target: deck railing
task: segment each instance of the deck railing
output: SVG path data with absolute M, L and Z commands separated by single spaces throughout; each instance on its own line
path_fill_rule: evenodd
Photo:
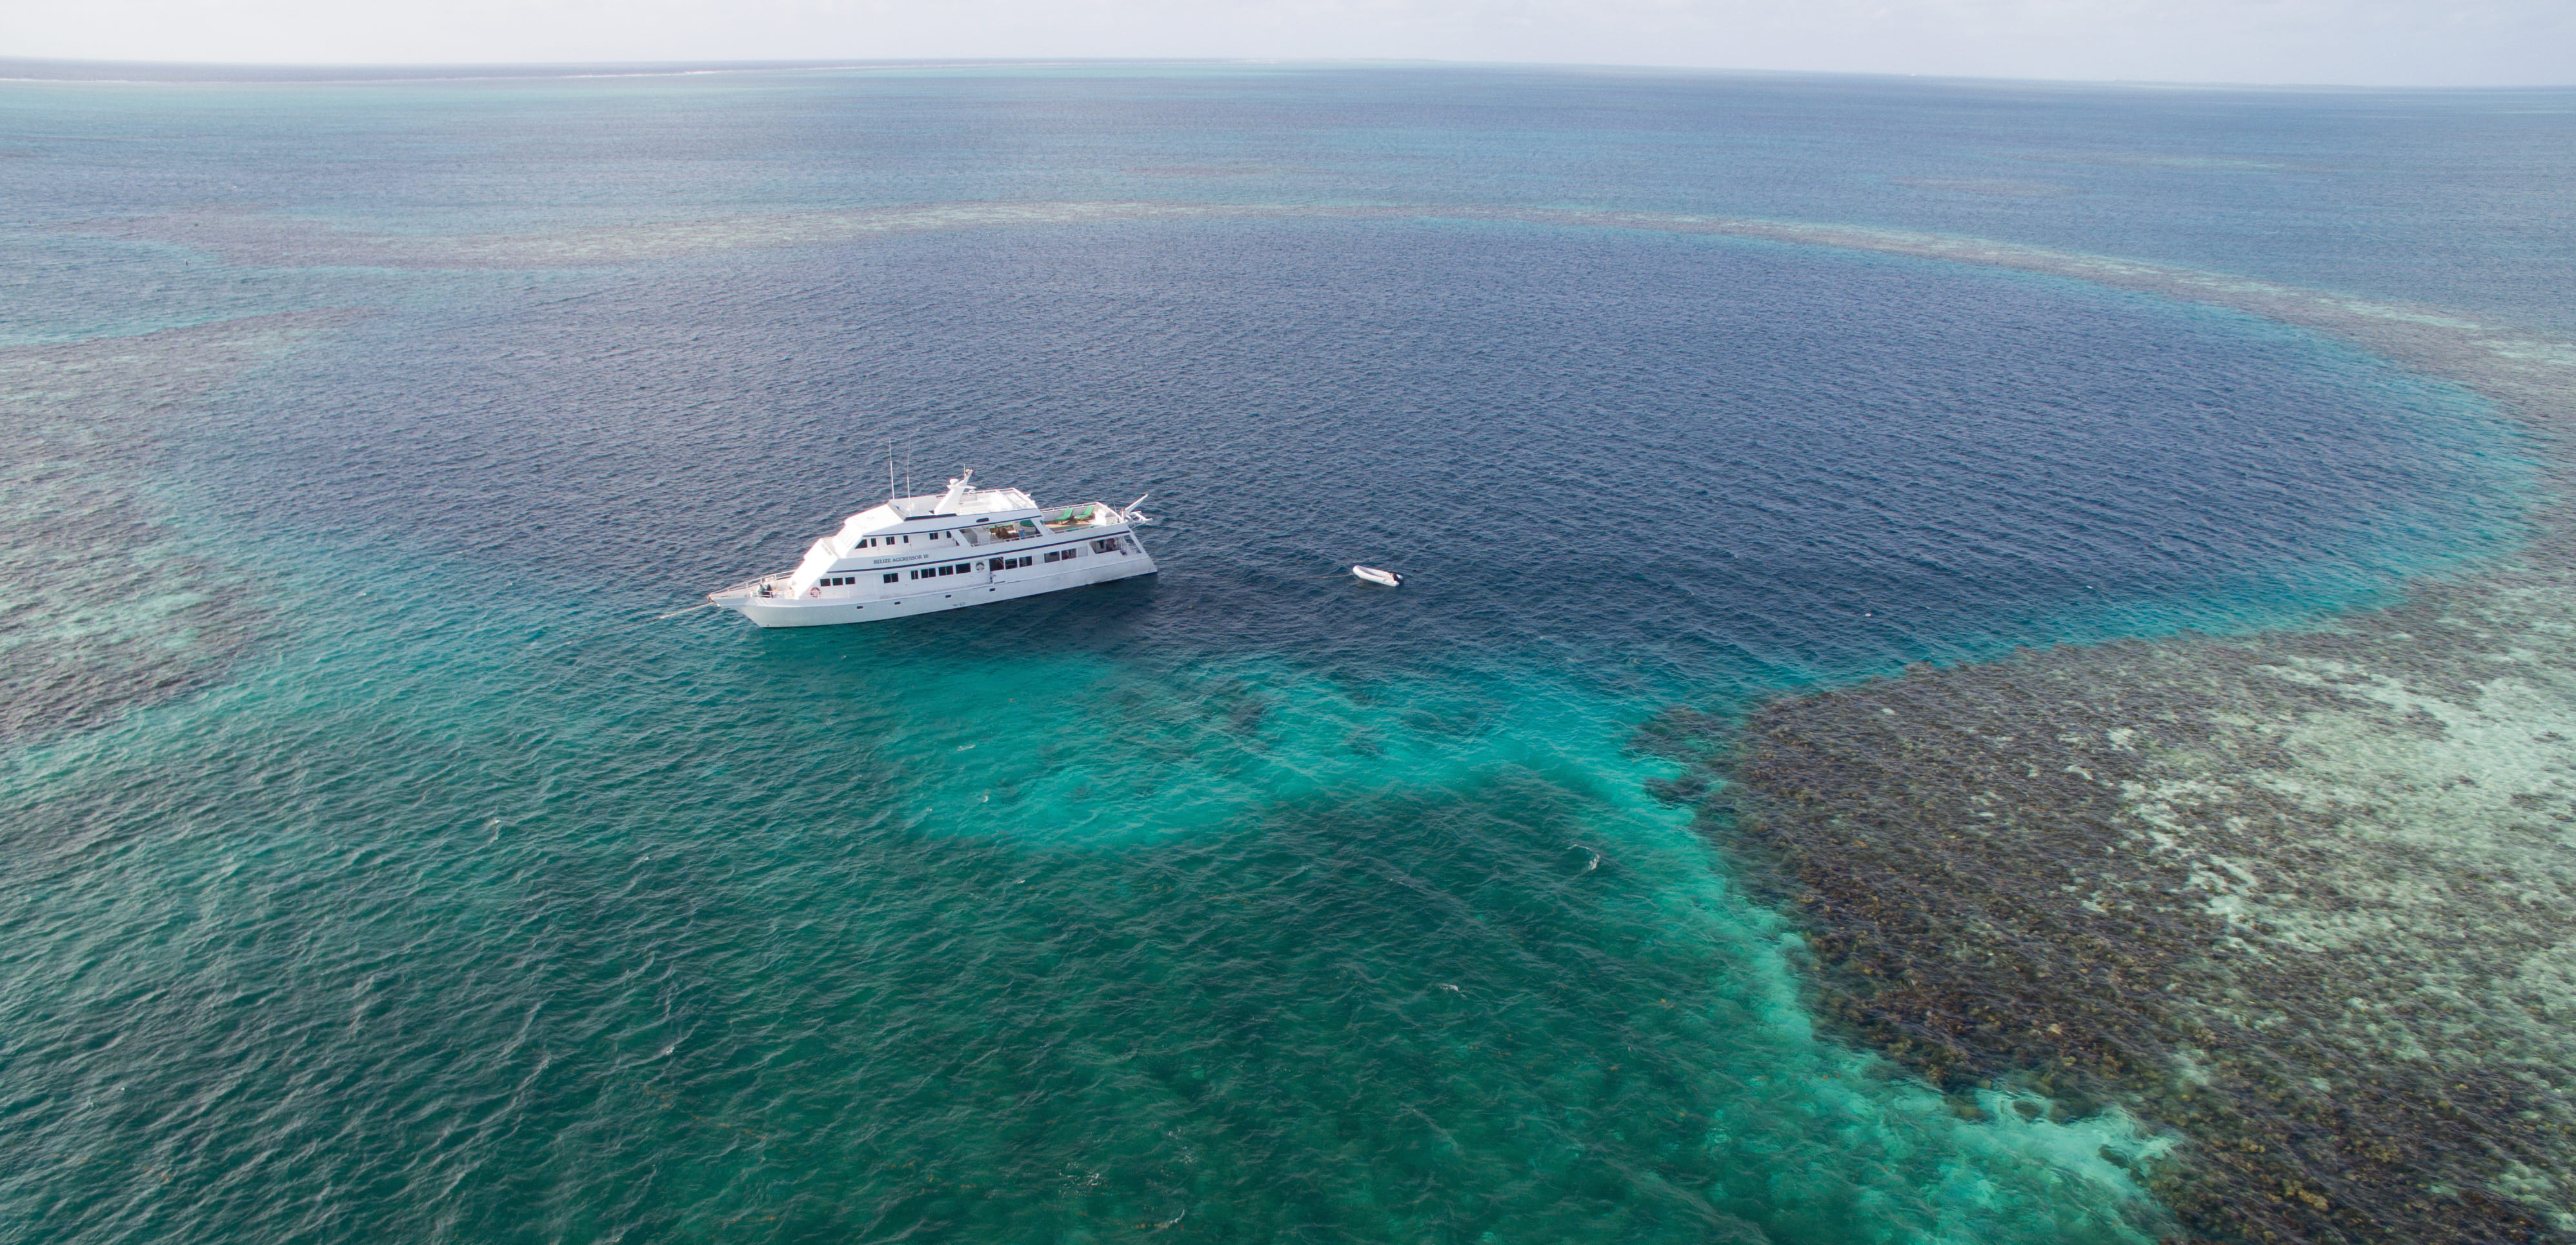
M 792 578 L 794 571 L 786 571 L 763 576 L 733 584 L 710 593 L 710 596 L 728 596 L 738 592 L 754 596 L 762 585 Z

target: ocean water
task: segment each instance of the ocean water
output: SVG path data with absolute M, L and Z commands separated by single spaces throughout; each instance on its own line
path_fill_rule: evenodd
M 602 1240 L 2029 1241 L 2153 1239 L 2162 1220 L 2146 1185 L 2173 1139 L 2002 1093 L 1948 1100 L 1841 1041 L 1802 1006 L 1798 936 L 1730 882 L 1724 856 L 1650 786 L 1676 769 L 1635 732 L 1676 705 L 1723 716 L 1770 694 L 2050 643 L 2309 623 L 2513 547 L 2535 493 L 2527 447 L 2471 395 L 2288 327 L 2054 279 L 1771 243 L 1583 226 L 1535 208 L 1706 212 L 1939 230 L 2178 263 L 2565 326 L 2569 94 L 2266 94 L 1519 71 L 1084 66 L 448 82 L 0 83 L 13 358 L 284 311 L 325 326 L 167 408 L 78 402 L 88 362 L 10 399 L 69 402 L 117 445 L 48 471 L 111 482 L 191 570 L 151 637 L 187 661 L 192 610 L 258 620 L 179 697 L 101 688 L 111 724 L 14 736 L 0 758 L 0 1221 L 26 1241 Z M 1054 502 L 1151 497 L 1158 578 L 885 626 L 767 633 L 691 605 L 706 589 L 776 567 L 884 489 L 888 443 L 919 489 L 966 467 Z M 115 531 L 9 507 L 10 544 L 132 560 Z M 589 263 L 562 242 L 677 224 L 686 239 Z M 13 603 L 13 658 L 60 662 L 43 600 Z M 836 234 L 812 221 L 930 204 L 952 214 L 894 232 Z M 1132 206 L 996 225 L 951 209 L 990 201 Z M 1355 560 L 1406 571 L 1396 593 L 1350 580 Z

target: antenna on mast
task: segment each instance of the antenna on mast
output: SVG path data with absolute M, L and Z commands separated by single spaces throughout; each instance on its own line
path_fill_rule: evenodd
M 888 443 L 888 449 L 887 464 L 889 476 L 889 503 L 896 499 L 895 483 L 894 442 L 890 439 Z

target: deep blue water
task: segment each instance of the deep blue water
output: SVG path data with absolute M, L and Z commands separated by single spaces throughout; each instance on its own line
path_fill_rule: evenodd
M 1796 935 L 1729 886 L 1722 858 L 1644 788 L 1668 767 L 1625 746 L 1648 715 L 2053 642 L 2309 622 L 2510 544 L 2531 488 L 2520 442 L 2469 395 L 2279 325 L 2051 279 L 1774 244 L 1439 216 L 1438 207 L 1640 207 L 1935 229 L 2176 262 L 2564 326 L 2568 95 L 2176 93 L 1710 75 L 1087 68 L 421 84 L 0 84 L 11 340 L 54 343 L 288 309 L 369 311 L 221 386 L 133 451 L 151 503 L 275 622 L 216 686 L 93 732 L 24 742 L 0 762 L 0 1211 L 30 1240 L 2132 1240 L 2158 1221 L 2116 1154 L 2158 1149 L 2115 1117 L 2053 1124 L 1951 1104 L 1815 1030 L 1798 1002 Z M 880 490 L 889 439 L 924 484 L 966 465 L 1055 502 L 1153 495 L 1159 578 L 898 625 L 767 634 L 687 606 L 705 589 L 777 566 Z M 626 264 L 427 270 L 104 236 L 98 218 L 210 209 L 420 238 L 710 219 L 712 243 Z M 1421 206 L 1423 213 L 986 226 L 756 246 L 756 217 L 992 199 Z M 1406 571 L 1394 594 L 1338 573 L 1355 560 Z

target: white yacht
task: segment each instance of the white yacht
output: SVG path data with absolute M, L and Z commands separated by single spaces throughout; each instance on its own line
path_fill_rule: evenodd
M 796 569 L 740 583 L 708 595 L 710 604 L 739 612 L 763 628 L 869 622 L 991 603 L 1157 572 L 1135 533 L 1142 497 L 1125 509 L 1096 503 L 1048 511 L 1018 488 L 972 488 L 970 470 L 938 494 L 896 498 L 850 517 L 836 534 L 816 540 Z

